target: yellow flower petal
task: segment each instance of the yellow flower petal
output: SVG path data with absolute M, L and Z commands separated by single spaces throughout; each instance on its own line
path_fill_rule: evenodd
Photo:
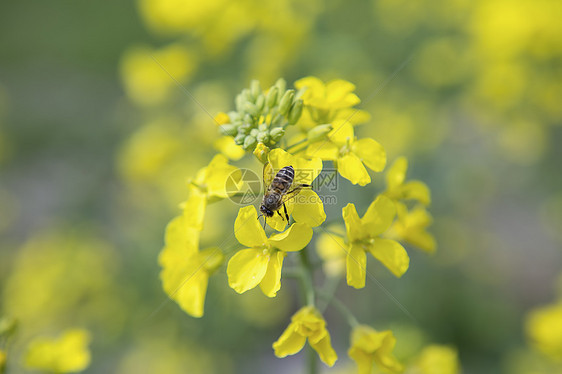
M 526 324 L 525 328 L 527 336 L 533 346 L 539 351 L 554 360 L 560 360 L 562 357 L 562 302 L 557 303 L 540 307 L 530 312 L 526 319 Z
M 289 229 L 279 234 L 272 235 L 268 240 L 271 246 L 287 252 L 294 251 L 298 251 L 305 247 L 311 240 L 313 233 L 312 229 L 307 224 L 299 223 L 294 223 L 289 228 Z
M 214 148 L 221 152 L 225 156 L 232 160 L 239 160 L 246 154 L 243 148 L 235 143 L 233 136 L 224 136 L 214 141 Z
M 298 89 L 306 88 L 305 95 L 311 96 L 315 93 L 319 94 L 324 95 L 324 84 L 318 77 L 308 76 L 310 77 L 305 77 L 295 81 L 294 86 Z
M 346 228 L 347 236 L 349 241 L 352 242 L 362 239 L 365 234 L 362 229 L 363 227 L 361 220 L 359 217 L 354 204 L 350 202 L 347 206 L 342 209 L 342 214 Z
M 207 204 L 207 198 L 205 194 L 201 192 L 198 188 L 192 186 L 189 189 L 190 193 L 188 199 L 184 202 L 183 207 L 183 215 L 185 218 L 185 225 L 196 228 L 201 231 L 203 227 L 203 222 Z
M 369 248 L 370 253 L 394 274 L 395 276 L 400 277 L 406 272 L 409 266 L 409 256 L 403 247 L 396 241 L 388 239 L 377 238 Z
M 24 359 L 26 367 L 47 372 L 65 373 L 70 372 L 77 372 L 85 370 L 90 365 L 91 357 L 88 347 L 91 339 L 90 334 L 87 330 L 81 329 L 66 330 L 60 337 L 54 339 L 45 337 L 39 337 L 34 339 L 29 345 Z
M 383 147 L 379 143 L 374 140 L 370 138 L 365 138 L 353 142 L 352 147 L 352 152 L 356 154 L 362 161 L 365 165 L 375 172 L 379 172 L 383 170 L 386 164 L 386 153 Z
M 306 150 L 306 155 L 309 157 L 318 157 L 324 160 L 336 160 L 338 156 L 339 151 L 338 146 L 327 139 L 325 139 L 309 144 Z
M 266 249 L 258 248 L 249 248 L 237 252 L 230 260 L 227 267 L 227 272 L 229 284 L 237 293 L 242 293 L 257 286 L 261 282 L 265 275 L 270 259 L 270 253 Z
M 236 239 L 243 245 L 249 247 L 259 247 L 265 245 L 267 238 L 265 233 L 257 218 L 257 213 L 255 207 L 250 205 L 240 209 L 237 217 L 235 221 L 234 232 Z
M 304 188 L 299 194 L 292 199 L 293 204 L 292 215 L 296 222 L 305 223 L 312 227 L 316 227 L 322 224 L 326 218 L 323 202 L 316 192 L 308 188 Z
M 368 231 L 371 237 L 378 236 L 387 230 L 393 222 L 396 212 L 395 203 L 386 196 L 380 195 L 372 202 L 361 220 L 363 224 Z
M 317 352 L 321 360 L 328 366 L 332 367 L 338 358 L 336 353 L 332 347 L 331 342 L 330 334 L 326 334 L 322 339 L 315 343 L 310 343 L 312 348 Z
M 352 244 L 349 250 L 346 258 L 347 278 L 347 284 L 355 288 L 362 288 L 365 286 L 366 274 L 366 255 L 365 251 L 361 245 Z
M 265 275 L 263 279 L 260 284 L 260 288 L 265 295 L 269 297 L 275 297 L 281 286 L 281 274 L 284 257 L 287 255 L 282 251 L 275 251 L 271 256 Z
M 175 257 L 180 256 L 186 257 L 197 252 L 200 232 L 197 228 L 189 227 L 186 223 L 186 217 L 182 215 L 172 219 L 166 227 L 165 236 L 165 246 L 159 256 L 159 263 L 163 266 L 171 261 L 171 262 L 175 261 Z
M 337 102 L 345 100 L 350 93 L 355 90 L 355 85 L 350 82 L 340 79 L 330 81 L 326 84 L 327 98 L 330 102 Z M 359 101 L 355 103 L 350 105 L 345 106 L 352 106 L 360 102 Z
M 333 128 L 328 135 L 328 139 L 333 143 L 341 147 L 345 145 L 354 140 L 354 130 L 351 122 L 346 119 L 342 120 L 335 120 L 333 124 Z
M 387 172 L 386 177 L 387 190 L 392 190 L 396 188 L 404 182 L 408 165 L 408 160 L 404 157 L 400 157 L 394 161 L 394 162 Z
M 347 179 L 354 184 L 359 184 L 360 186 L 364 186 L 371 182 L 371 179 L 368 173 L 360 159 L 352 153 L 350 153 L 338 159 L 337 163 L 337 167 L 339 174 L 343 177 Z
M 342 237 L 334 234 L 322 233 L 316 241 L 316 250 L 323 263 L 323 269 L 326 274 L 333 277 L 343 274 L 346 268 L 347 247 Z M 342 226 L 330 226 L 327 228 L 334 232 L 341 232 L 342 236 L 346 234 Z
M 402 372 L 403 368 L 396 358 L 392 354 L 396 341 L 390 330 L 379 332 L 369 326 L 363 325 L 359 325 L 353 329 L 351 337 L 351 346 L 348 352 L 349 356 L 356 362 L 359 368 L 359 372 L 367 374 L 372 372 L 373 361 L 384 370 L 394 373 Z
M 425 205 L 429 205 L 431 201 L 430 191 L 428 187 L 425 183 L 416 180 L 412 180 L 405 183 L 399 188 L 400 194 L 400 199 L 416 200 Z
M 205 185 L 206 185 L 208 195 L 224 198 L 228 196 L 227 185 L 227 179 L 231 178 L 237 181 L 241 180 L 242 173 L 237 167 L 228 164 L 228 159 L 221 154 L 217 154 L 212 160 L 206 169 Z
M 306 342 L 306 337 L 298 333 L 297 333 L 295 324 L 291 323 L 283 333 L 278 340 L 273 343 L 273 348 L 276 356 L 281 358 L 298 353 L 304 346 Z
M 456 374 L 460 373 L 460 366 L 456 349 L 447 346 L 437 345 L 431 345 L 423 349 L 416 361 L 414 367 L 422 374 L 440 373 L 441 374 Z

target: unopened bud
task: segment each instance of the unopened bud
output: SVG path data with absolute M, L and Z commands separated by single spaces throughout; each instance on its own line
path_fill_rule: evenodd
M 267 94 L 266 101 L 266 103 L 267 107 L 271 108 L 275 106 L 277 103 L 277 99 L 279 90 L 278 87 L 274 86 L 272 87 L 271 87 Z
M 324 125 L 319 125 L 315 127 L 308 131 L 307 136 L 309 142 L 313 142 L 321 140 L 326 137 L 326 136 L 332 129 L 332 125 L 330 124 L 322 124 Z
M 278 87 L 279 93 L 284 93 L 286 89 L 286 82 L 283 78 L 279 78 L 274 85 Z
M 257 141 L 255 137 L 250 135 L 245 138 L 243 147 L 245 150 L 249 150 L 253 148 L 254 148 L 257 143 Z
M 260 142 L 261 143 L 258 143 L 253 152 L 257 159 L 265 165 L 268 161 L 268 155 L 270 151 L 270 150 L 265 144 Z
M 301 117 L 304 105 L 302 100 L 298 99 L 292 106 L 288 115 L 288 119 L 289 125 L 294 125 L 299 119 Z
M 237 134 L 238 132 L 238 131 L 237 127 L 231 124 L 224 124 L 226 125 L 221 125 L 219 128 L 221 133 L 224 135 L 233 136 Z
M 255 101 L 261 93 L 261 89 L 260 84 L 258 80 L 252 80 L 250 86 L 250 93 L 251 95 L 253 100 L 251 101 Z
M 256 106 L 260 113 L 262 112 L 265 106 L 265 96 L 262 94 L 260 94 L 257 99 L 256 102 Z
M 291 89 L 286 91 L 281 100 L 279 106 L 279 111 L 282 115 L 286 115 L 288 112 L 292 104 L 295 92 L 295 91 Z
M 276 127 L 271 130 L 269 134 L 272 140 L 275 142 L 279 141 L 284 135 L 285 134 L 285 130 L 281 127 Z

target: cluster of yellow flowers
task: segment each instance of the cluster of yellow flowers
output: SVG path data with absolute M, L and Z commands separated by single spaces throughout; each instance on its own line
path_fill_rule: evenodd
M 380 173 L 385 168 L 387 157 L 384 149 L 374 138 L 357 138 L 354 126 L 369 119 L 368 114 L 352 108 L 361 101 L 353 92 L 355 88 L 349 81 L 337 80 L 325 83 L 314 76 L 295 81 L 296 90 L 285 90 L 285 82 L 280 80 L 266 92 L 262 92 L 257 81 L 237 97 L 237 112 L 221 113 L 215 118 L 223 134 L 221 152 L 188 183 L 189 197 L 182 205 L 182 213 L 168 224 L 165 237 L 165 245 L 159 257 L 163 288 L 189 315 L 203 317 L 205 297 L 210 276 L 227 260 L 226 272 L 230 287 L 238 293 L 243 293 L 258 286 L 267 297 L 275 297 L 281 288 L 284 260 L 290 253 L 299 252 L 302 266 L 299 273 L 306 299 L 302 308 L 294 314 L 287 329 L 273 345 L 275 356 L 282 357 L 300 352 L 307 340 L 323 362 L 332 367 L 337 359 L 322 313 L 315 305 L 317 296 L 338 304 L 333 295 L 322 295 L 313 283 L 309 247 L 315 230 L 319 232 L 317 243 L 318 253 L 326 268 L 340 270 L 326 272 L 327 276 L 338 275 L 346 271 L 348 285 L 357 288 L 365 287 L 368 252 L 399 278 L 409 268 L 409 257 L 401 241 L 429 252 L 435 251 L 435 239 L 426 230 L 431 223 L 431 217 L 426 208 L 430 201 L 429 187 L 419 181 L 406 181 L 407 162 L 405 158 L 398 158 L 386 175 L 386 189 L 374 199 L 361 218 L 354 203 L 350 203 L 341 210 L 345 227 L 331 225 L 325 228 L 326 215 L 322 198 L 312 188 L 301 188 L 297 197 L 285 200 L 286 215 L 279 213 L 267 218 L 263 228 L 258 220 L 258 212 L 252 204 L 241 207 L 235 220 L 233 235 L 240 244 L 228 249 L 222 248 L 229 238 L 217 247 L 200 250 L 199 241 L 205 216 L 210 204 L 227 199 L 247 188 L 243 170 L 229 163 L 229 159 L 239 160 L 241 154 L 253 154 L 262 167 L 266 185 L 283 168 L 291 166 L 295 172 L 292 186 L 311 186 L 323 170 L 323 161 L 331 161 L 339 175 L 355 185 L 364 186 L 372 181 L 367 169 Z M 390 330 L 380 331 L 358 323 L 347 308 L 344 313 L 352 328 L 349 356 L 356 361 L 361 373 L 371 373 L 373 363 L 391 372 L 402 372 L 403 366 L 392 354 L 396 340 Z M 346 266 L 329 265 L 337 262 Z M 269 134 L 275 130 L 275 138 Z

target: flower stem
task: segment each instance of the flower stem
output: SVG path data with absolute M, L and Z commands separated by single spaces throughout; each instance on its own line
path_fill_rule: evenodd
M 345 304 L 338 299 L 329 294 L 319 291 L 317 293 L 319 297 L 320 297 L 327 301 L 337 309 L 346 319 L 348 323 L 351 327 L 355 327 L 359 325 L 359 323 L 355 317 Z
M 292 148 L 302 144 L 309 141 L 307 140 L 309 139 L 305 138 L 291 145 L 287 146 L 286 150 L 288 151 Z
M 305 296 L 306 304 L 309 306 L 315 306 L 315 297 L 313 284 L 312 280 L 312 276 L 313 270 L 308 254 L 307 249 L 309 247 L 305 247 L 299 252 L 300 256 L 302 273 L 301 280 L 301 285 L 303 292 Z

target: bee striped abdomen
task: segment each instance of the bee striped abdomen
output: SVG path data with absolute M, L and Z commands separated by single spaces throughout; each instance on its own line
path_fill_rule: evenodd
M 292 166 L 286 166 L 281 169 L 276 175 L 271 184 L 271 188 L 276 190 L 280 193 L 284 193 L 288 191 L 291 186 L 293 182 L 294 176 L 294 170 Z

